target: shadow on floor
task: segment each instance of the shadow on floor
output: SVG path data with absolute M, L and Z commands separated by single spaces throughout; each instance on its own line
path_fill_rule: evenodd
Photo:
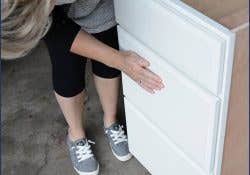
M 48 53 L 42 42 L 30 55 L 25 58 L 12 61 L 2 61 L 2 109 L 1 113 L 2 129 L 2 173 L 6 175 L 72 175 L 76 174 L 73 170 L 69 159 L 64 140 L 67 128 L 66 124 L 52 92 L 51 79 L 51 70 Z M 87 91 L 88 97 L 86 101 L 85 113 L 84 114 L 85 118 L 84 122 L 88 138 L 95 141 L 94 151 L 101 166 L 101 175 L 147 175 L 149 174 L 135 158 L 125 163 L 120 162 L 114 158 L 109 147 L 102 128 L 102 110 L 89 72 L 86 77 L 87 85 Z M 120 96 L 119 113 L 120 119 L 124 122 L 124 114 L 122 96 Z M 90 72 L 89 65 L 86 71 Z

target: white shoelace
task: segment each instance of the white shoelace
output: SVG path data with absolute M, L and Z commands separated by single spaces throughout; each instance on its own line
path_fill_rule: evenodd
M 87 140 L 87 144 L 86 142 L 85 145 L 81 146 L 82 145 L 77 146 L 79 145 L 76 146 L 76 151 L 78 162 L 84 161 L 85 160 L 91 157 L 93 157 L 93 155 L 90 144 L 88 143 L 94 144 L 96 143 L 90 140 Z
M 124 132 L 123 127 L 124 126 L 119 125 L 119 127 L 118 131 L 112 130 L 110 130 L 112 134 L 110 134 L 111 137 L 114 142 L 114 144 L 118 144 L 122 142 L 127 141 L 127 138 Z

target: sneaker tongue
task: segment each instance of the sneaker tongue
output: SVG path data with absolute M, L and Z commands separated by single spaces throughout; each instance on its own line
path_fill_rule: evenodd
M 87 143 L 86 139 L 80 139 L 76 141 L 75 140 L 75 144 L 78 146 L 83 146 Z
M 116 123 L 112 125 L 108 128 L 111 130 L 118 131 L 119 129 L 119 125 Z

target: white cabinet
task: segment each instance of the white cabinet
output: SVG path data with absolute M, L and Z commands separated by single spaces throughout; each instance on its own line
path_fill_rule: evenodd
M 228 55 L 225 55 L 233 46 L 231 41 L 234 40 L 233 33 L 187 6 L 179 1 L 161 0 L 132 0 L 120 1 L 116 0 L 116 18 L 121 27 L 126 30 L 151 49 L 161 56 L 168 62 L 183 72 L 200 85 L 218 95 L 221 89 L 223 72 L 224 67 L 223 64 Z
M 124 74 L 122 75 L 126 117 L 130 150 L 139 161 L 154 175 L 219 175 L 222 155 L 229 93 L 233 59 L 233 54 L 235 35 L 231 31 L 200 13 L 180 1 L 168 0 L 115 0 L 115 9 L 117 22 L 119 23 L 118 32 L 120 48 L 124 50 L 132 50 L 149 60 L 151 64 L 150 69 L 160 75 L 163 79 L 166 85 L 165 89 L 153 95 L 148 93 L 142 89 L 132 80 Z
M 152 65 L 151 70 L 157 73 L 166 79 L 166 88 L 154 95 L 152 95 L 145 91 L 136 83 L 125 75 L 123 75 L 123 90 L 127 100 L 131 102 L 139 111 L 145 114 L 145 118 L 158 127 L 164 133 L 186 153 L 205 169 L 210 169 L 210 164 L 214 150 L 214 142 L 216 135 L 215 131 L 211 128 L 216 128 L 219 111 L 218 111 L 220 102 L 219 98 L 197 86 L 191 81 L 187 79 L 170 66 L 163 61 L 156 55 L 151 52 L 136 41 L 123 30 L 119 28 L 119 41 L 121 46 L 134 51 L 148 59 Z

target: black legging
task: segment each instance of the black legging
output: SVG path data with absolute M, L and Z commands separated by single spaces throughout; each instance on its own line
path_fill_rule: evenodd
M 52 77 L 54 90 L 60 95 L 64 97 L 72 97 L 80 93 L 85 87 L 85 68 L 87 59 L 83 57 L 76 54 L 69 52 L 74 39 L 81 28 L 80 26 L 75 23 L 70 19 L 62 12 L 60 8 L 56 7 L 53 11 L 53 21 L 52 25 L 50 29 L 44 38 L 46 44 L 48 48 L 52 65 Z M 104 78 L 114 78 L 120 76 L 121 72 L 118 70 L 107 66 L 101 63 L 91 59 L 93 73 L 98 76 Z M 93 36 L 108 45 L 118 50 L 118 42 L 116 26 L 110 29 L 101 33 L 93 34 Z

